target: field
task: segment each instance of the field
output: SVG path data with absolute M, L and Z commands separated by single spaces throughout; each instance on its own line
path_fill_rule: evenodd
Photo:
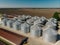
M 0 13 L 11 15 L 18 15 L 16 14 L 20 15 L 23 14 L 35 16 L 44 16 L 48 18 L 52 17 L 55 12 L 60 12 L 60 9 L 48 8 L 43 9 L 45 8 L 4 8 L 6 9 L 2 8 L 0 10 Z

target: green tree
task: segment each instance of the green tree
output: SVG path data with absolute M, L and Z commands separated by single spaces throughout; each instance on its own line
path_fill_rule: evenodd
M 58 12 L 55 12 L 53 16 L 54 19 L 55 17 L 58 21 L 60 19 L 59 14 Z

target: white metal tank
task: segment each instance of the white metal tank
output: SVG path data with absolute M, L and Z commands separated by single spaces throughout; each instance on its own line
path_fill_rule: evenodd
M 39 19 L 41 17 L 35 16 L 31 18 L 31 19 L 35 21 Z
M 52 43 L 56 42 L 57 38 L 57 31 L 53 29 L 49 28 L 50 29 L 45 29 L 47 30 L 43 31 L 43 40 L 47 41 L 48 42 L 54 42 Z
M 14 20 L 12 20 L 10 19 L 7 23 L 7 27 L 13 28 L 13 26 Z
M 31 17 L 32 16 L 28 15 L 27 14 L 26 19 L 30 19 Z
M 34 24 L 34 20 L 33 19 L 29 19 L 26 21 L 29 25 L 33 25 Z
M 22 22 L 23 24 L 26 20 L 26 15 L 21 15 L 23 16 L 18 17 L 18 21 Z
M 2 20 L 2 24 L 3 26 L 7 26 L 7 21 L 9 20 L 5 18 Z
M 29 33 L 30 31 L 30 25 L 25 22 L 26 23 L 21 24 L 21 31 L 25 33 Z
M 42 34 L 42 28 L 37 25 L 33 25 L 32 27 L 31 25 L 31 33 L 30 31 L 31 36 L 36 37 L 40 37 Z
M 21 23 L 19 21 L 15 21 L 13 24 L 13 29 L 17 30 L 21 30 Z
M 48 28 L 52 28 L 56 30 L 56 26 L 58 26 L 54 23 L 49 21 L 49 22 L 46 23 L 46 27 Z
M 34 20 L 34 25 L 38 24 L 42 24 L 43 22 L 39 19 L 35 21 Z
M 48 20 L 46 17 L 43 16 L 39 19 L 41 20 L 43 25 L 45 25 Z
M 57 19 L 53 18 L 51 18 L 47 20 L 50 21 L 56 24 L 58 22 Z

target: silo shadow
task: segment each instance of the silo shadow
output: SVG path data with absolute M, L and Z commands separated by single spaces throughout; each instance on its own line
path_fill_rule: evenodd
M 57 41 L 59 41 L 60 39 L 60 34 L 58 34 L 57 37 Z

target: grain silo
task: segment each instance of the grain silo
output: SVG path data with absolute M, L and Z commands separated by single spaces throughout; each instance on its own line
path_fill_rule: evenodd
M 11 28 L 13 27 L 14 20 L 11 20 L 11 19 L 7 22 L 7 26 Z
M 52 28 L 56 30 L 56 26 L 58 26 L 56 24 L 50 21 L 46 23 L 46 27 L 48 28 Z
M 27 14 L 26 19 L 30 19 L 31 17 L 32 16 L 28 15 Z
M 33 25 L 34 24 L 34 20 L 30 19 L 29 18 L 26 22 L 30 25 Z
M 39 19 L 41 20 L 43 25 L 45 25 L 48 20 L 46 17 L 43 16 Z
M 34 21 L 34 25 L 38 24 L 42 24 L 42 22 L 39 18 L 38 20 Z
M 44 17 L 42 17 L 40 18 L 34 22 L 34 26 L 36 24 L 40 24 L 45 25 L 45 24 L 47 21 L 48 20 Z
M 5 17 L 2 21 L 2 25 L 5 26 L 7 26 L 7 23 L 8 19 L 6 18 Z
M 21 18 L 22 21 L 25 21 L 26 19 L 26 15 L 22 15 Z
M 30 31 L 31 36 L 36 37 L 40 37 L 42 34 L 42 28 L 37 25 L 33 25 L 32 27 L 31 25 L 31 33 Z
M 31 19 L 35 21 L 39 19 L 41 17 L 35 16 L 31 18 Z
M 18 21 L 21 21 L 19 22 L 24 23 L 26 21 L 26 17 L 27 16 L 23 15 L 18 17 Z
M 47 30 L 43 31 L 43 40 L 47 41 L 48 42 L 56 42 L 57 38 L 57 31 L 51 28 L 48 28 L 50 29 L 45 29 Z
M 19 21 L 15 21 L 13 24 L 13 29 L 17 30 L 21 30 L 21 23 Z
M 53 18 L 51 18 L 47 20 L 50 21 L 56 24 L 57 24 L 57 19 Z
M 26 23 L 21 24 L 21 31 L 25 33 L 29 33 L 30 31 L 30 25 L 25 22 Z

